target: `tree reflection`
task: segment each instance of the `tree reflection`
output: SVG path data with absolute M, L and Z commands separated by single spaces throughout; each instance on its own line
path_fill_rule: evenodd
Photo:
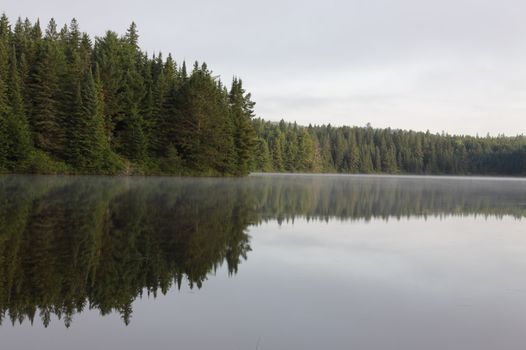
M 193 287 L 201 287 L 208 274 L 226 261 L 229 273 L 235 273 L 240 262 L 251 248 L 246 230 L 252 218 L 231 193 L 229 188 L 213 181 L 196 182 L 186 181 L 130 181 L 119 179 L 93 179 L 15 178 L 2 178 L 0 185 L 2 202 L 0 213 L 2 231 L 0 237 L 0 309 L 3 320 L 7 315 L 13 322 L 28 319 L 32 322 L 37 312 L 47 327 L 53 314 L 63 318 L 68 327 L 73 315 L 87 307 L 98 309 L 104 315 L 117 310 L 126 324 L 130 321 L 132 301 L 145 292 L 149 294 L 166 293 L 175 283 L 179 288 L 184 279 Z
M 301 218 L 327 221 L 331 219 L 348 220 L 397 219 L 415 217 L 478 216 L 512 216 L 520 219 L 526 215 L 526 181 L 510 179 L 500 180 L 470 178 L 369 176 L 315 175 L 276 175 L 255 177 L 249 180 L 257 205 L 258 220 L 277 220 L 281 222 Z
M 0 178 L 0 322 L 8 318 L 13 322 L 33 321 L 38 316 L 47 327 L 54 314 L 70 326 L 74 314 L 87 308 L 99 310 L 103 315 L 117 311 L 127 325 L 130 321 L 133 301 L 145 293 L 155 296 L 187 282 L 191 288 L 201 288 L 208 275 L 226 263 L 229 274 L 235 274 L 241 262 L 250 250 L 248 227 L 270 220 L 292 221 L 298 218 L 322 220 L 362 220 L 455 215 L 510 216 L 521 218 L 526 214 L 526 190 L 523 182 L 511 181 L 472 180 L 326 176 L 263 176 L 238 179 L 107 178 L 81 177 L 26 177 L 9 176 Z

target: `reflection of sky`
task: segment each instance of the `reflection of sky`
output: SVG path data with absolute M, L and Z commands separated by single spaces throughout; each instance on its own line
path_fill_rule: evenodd
M 522 349 L 526 339 L 522 329 L 526 319 L 526 282 L 522 277 L 526 271 L 526 243 L 522 221 L 511 218 L 477 218 L 471 217 L 428 218 L 418 218 L 384 221 L 358 222 L 308 222 L 301 220 L 279 226 L 274 222 L 250 228 L 252 251 L 235 276 L 229 277 L 224 267 L 206 281 L 202 290 L 169 291 L 168 295 L 135 302 L 131 325 L 127 328 L 117 316 L 99 317 L 96 311 L 75 315 L 71 328 L 67 331 L 61 322 L 52 322 L 47 331 L 42 328 L 38 319 L 31 329 L 27 322 L 15 328 L 7 325 L 0 327 L 0 337 L 8 349 L 47 348 L 63 349 L 124 348 L 128 349 L 161 348 L 202 349 L 255 349 L 259 341 L 258 349 Z

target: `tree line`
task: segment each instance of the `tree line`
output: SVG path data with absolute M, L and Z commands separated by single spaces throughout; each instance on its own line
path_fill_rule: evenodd
M 283 121 L 277 123 L 255 118 L 253 124 L 257 137 L 253 170 L 265 172 L 321 172 L 334 173 L 447 174 L 526 175 L 526 137 L 522 135 L 514 137 L 497 136 L 497 137 L 459 136 L 391 129 L 378 129 L 370 126 L 362 127 L 334 127 L 330 125 L 312 126 L 305 127 Z
M 250 120 L 253 115 L 254 104 L 244 89 L 240 79 L 234 78 L 229 89 L 205 65 L 197 62 L 189 72 L 185 62 L 178 65 L 170 54 L 166 58 L 160 53 L 150 57 L 139 48 L 137 27 L 133 22 L 124 36 L 111 31 L 93 41 L 86 33 L 81 32 L 75 19 L 60 29 L 52 18 L 44 30 L 39 23 L 20 19 L 12 26 L 5 14 L 0 17 L 0 170 L 4 172 L 62 173 L 83 173 L 112 174 L 116 173 L 206 175 L 243 175 L 249 172 L 255 140 Z
M 160 53 L 150 56 L 139 48 L 137 27 L 133 22 L 123 36 L 111 31 L 93 40 L 80 30 L 76 19 L 59 29 L 53 18 L 43 30 L 40 23 L 19 19 L 12 26 L 5 14 L 0 17 L 0 172 L 21 173 L 145 174 L 235 176 L 245 175 L 252 171 L 275 172 L 308 172 L 526 175 L 526 137 L 475 137 L 367 127 L 300 126 L 283 121 L 276 123 L 254 118 L 254 104 L 239 78 L 234 78 L 229 88 L 204 64 L 196 62 L 189 71 L 184 61 L 179 65 L 170 54 L 165 57 Z

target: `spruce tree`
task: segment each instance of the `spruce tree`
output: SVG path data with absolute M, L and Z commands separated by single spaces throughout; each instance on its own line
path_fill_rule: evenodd
M 91 172 L 100 171 L 104 158 L 107 154 L 107 141 L 104 134 L 104 122 L 100 113 L 100 107 L 98 103 L 97 88 L 91 72 L 87 70 L 84 74 L 82 81 L 77 84 L 74 101 L 74 112 L 69 124 L 68 145 L 67 149 L 69 162 L 76 168 L 80 170 Z
M 23 100 L 21 83 L 17 67 L 17 61 L 15 49 L 13 45 L 11 52 L 9 64 L 9 73 L 8 77 L 9 81 L 8 90 L 8 94 L 10 106 L 10 113 L 7 120 L 6 130 L 6 134 L 8 145 L 7 152 L 7 157 L 8 167 L 13 170 L 23 167 L 30 156 L 32 145 L 29 127 L 25 113 Z
M 255 153 L 253 169 L 257 171 L 268 172 L 272 171 L 272 161 L 267 141 L 259 136 L 257 142 L 256 152 Z
M 273 164 L 273 169 L 278 172 L 285 171 L 284 158 L 283 146 L 284 140 L 284 136 L 278 129 L 275 134 L 271 147 L 271 151 Z
M 96 38 L 92 56 L 97 73 L 100 78 L 101 86 L 103 85 L 105 126 L 107 137 L 114 149 L 118 148 L 118 141 L 115 137 L 117 125 L 121 125 L 125 118 L 124 108 L 126 103 L 122 97 L 124 78 L 124 66 L 122 62 L 123 52 L 123 45 L 116 32 L 108 31 L 104 37 Z
M 349 172 L 352 173 L 357 173 L 360 171 L 360 167 L 361 163 L 359 147 L 358 147 L 355 134 L 355 132 L 353 129 L 349 142 Z
M 31 91 L 32 101 L 30 121 L 31 126 L 34 136 L 34 143 L 37 148 L 53 156 L 58 157 L 62 156 L 65 133 L 63 120 L 61 119 L 60 102 L 62 90 L 60 88 L 60 67 L 64 66 L 61 53 L 56 41 L 48 35 L 40 47 L 36 58 L 35 67 L 31 77 Z
M 8 102 L 8 83 L 7 79 L 9 68 L 9 54 L 8 50 L 9 46 L 9 36 L 10 34 L 8 21 L 6 16 L 2 15 L 0 19 L 0 170 L 5 170 L 9 149 L 9 143 L 7 131 L 8 127 L 8 122 L 11 111 L 10 110 Z
M 246 94 L 242 86 L 242 81 L 234 77 L 230 91 L 230 110 L 234 131 L 234 144 L 236 155 L 236 174 L 243 175 L 249 172 L 252 158 L 254 153 L 256 136 L 251 123 L 251 119 L 255 113 L 253 112 L 254 104 L 250 98 L 250 94 Z
M 142 164 L 146 159 L 148 154 L 147 133 L 147 128 L 143 117 L 141 113 L 141 103 L 146 95 L 145 77 L 141 75 L 142 54 L 138 48 L 138 35 L 135 23 L 131 23 L 126 35 L 122 40 L 121 63 L 124 74 L 120 86 L 118 97 L 121 105 L 122 120 L 115 123 L 115 135 L 117 143 L 117 151 L 128 158 Z
M 122 134 L 122 152 L 127 158 L 140 164 L 141 164 L 147 159 L 147 141 L 143 126 L 144 122 L 136 107 L 135 107 L 129 112 L 131 113 L 127 118 L 125 127 Z
M 7 165 L 6 162 L 8 154 L 8 144 L 7 127 L 10 110 L 9 109 L 8 102 L 7 83 L 3 77 L 6 77 L 7 65 L 7 52 L 5 44 L 0 40 L 0 171 L 5 170 Z
M 172 139 L 175 141 L 175 145 L 182 157 L 185 164 L 191 171 L 199 173 L 208 173 L 222 170 L 225 166 L 225 154 L 222 150 L 226 149 L 225 144 L 230 145 L 232 134 L 229 134 L 228 113 L 228 107 L 223 104 L 218 91 L 218 87 L 207 70 L 200 68 L 196 65 L 192 74 L 183 84 L 181 88 L 177 90 L 174 102 L 176 106 Z

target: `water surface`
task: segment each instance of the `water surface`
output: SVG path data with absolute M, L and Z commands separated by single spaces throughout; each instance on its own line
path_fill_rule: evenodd
M 526 180 L 516 179 L 317 175 L 257 175 L 242 179 L 203 179 L 13 176 L 0 177 L 0 338 L 5 349 L 142 349 L 147 348 L 220 349 L 523 349 L 526 345 L 526 279 L 526 239 L 523 218 L 526 214 Z

